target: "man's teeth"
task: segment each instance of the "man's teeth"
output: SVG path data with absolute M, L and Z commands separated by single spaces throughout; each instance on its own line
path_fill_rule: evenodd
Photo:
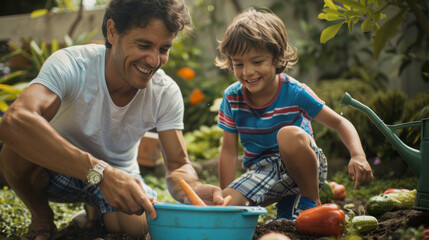
M 139 66 L 136 66 L 139 71 L 146 74 L 150 73 L 152 71 L 143 68 Z

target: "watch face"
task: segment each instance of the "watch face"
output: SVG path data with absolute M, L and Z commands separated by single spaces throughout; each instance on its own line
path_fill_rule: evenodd
M 89 173 L 88 176 L 88 181 L 93 184 L 98 184 L 101 180 L 102 175 L 99 173 L 93 171 Z

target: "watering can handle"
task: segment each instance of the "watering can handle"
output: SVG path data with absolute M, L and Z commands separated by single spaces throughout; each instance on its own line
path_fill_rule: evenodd
M 391 131 L 395 131 L 399 129 L 410 127 L 414 127 L 423 125 L 422 124 L 422 121 L 416 121 L 412 122 L 404 123 L 393 125 L 386 125 Z

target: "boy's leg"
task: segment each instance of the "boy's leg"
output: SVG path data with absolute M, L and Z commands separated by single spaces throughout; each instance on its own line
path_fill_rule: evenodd
M 319 187 L 318 182 L 319 178 L 318 169 L 318 163 L 316 154 L 312 148 L 311 148 L 309 136 L 304 130 L 298 127 L 288 126 L 290 127 L 285 127 L 280 130 L 277 136 L 277 140 L 279 145 L 279 150 L 288 173 L 296 183 L 300 190 L 301 196 L 313 201 L 317 204 L 320 204 L 319 193 Z
M 30 232 L 38 233 L 39 239 L 50 239 L 52 233 L 56 228 L 53 221 L 54 215 L 52 209 L 50 208 L 46 194 L 46 190 L 49 180 L 49 171 L 38 166 L 25 159 L 11 149 L 6 145 L 4 145 L 0 154 L 1 155 L 0 168 L 2 171 L 5 179 L 17 195 L 24 203 L 29 210 L 32 217 L 30 226 L 28 228 Z
M 248 199 L 240 192 L 232 188 L 225 188 L 223 191 L 223 196 L 226 197 L 227 195 L 231 195 L 232 198 L 230 204 L 228 205 L 237 206 L 250 206 L 254 205 L 253 201 L 252 201 Z

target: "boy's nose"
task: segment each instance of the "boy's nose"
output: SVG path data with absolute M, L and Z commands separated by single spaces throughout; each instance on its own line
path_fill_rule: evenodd
M 243 71 L 244 76 L 251 76 L 254 72 L 254 68 L 250 66 L 244 66 Z

